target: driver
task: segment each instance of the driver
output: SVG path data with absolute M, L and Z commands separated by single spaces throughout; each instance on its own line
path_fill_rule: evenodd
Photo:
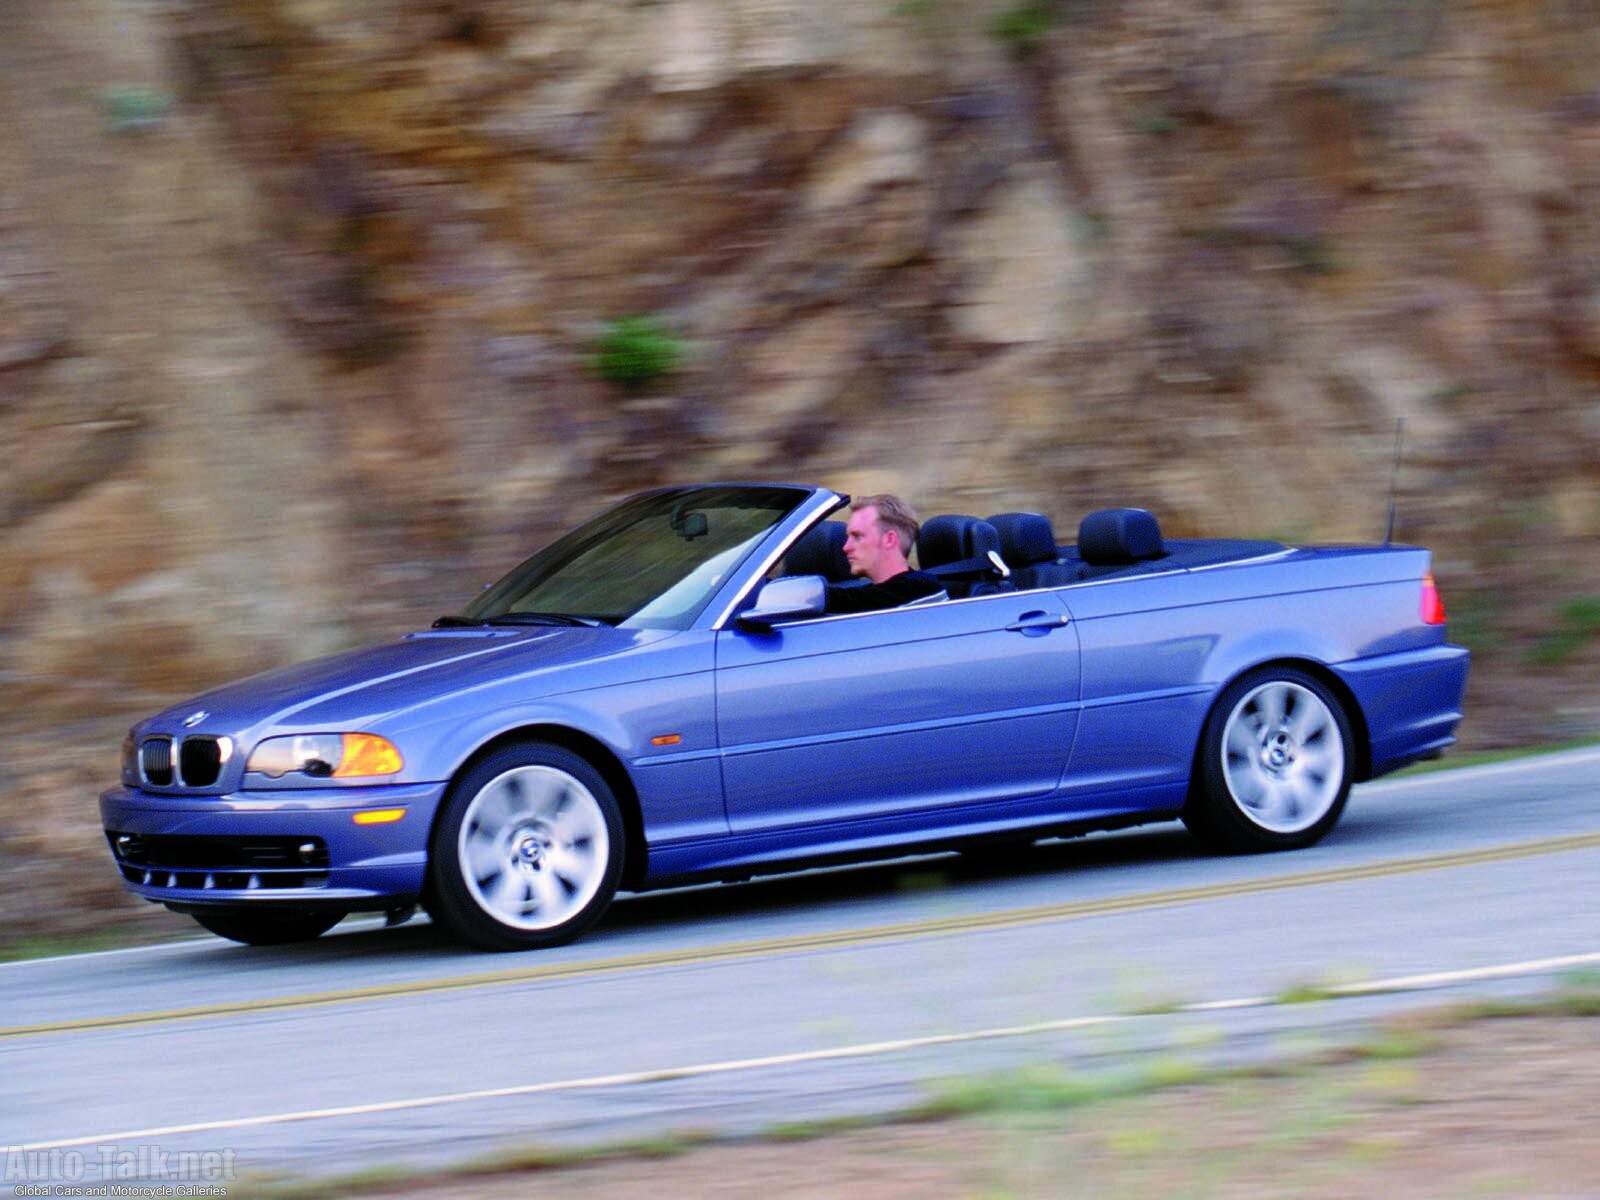
M 829 586 L 827 597 L 828 613 L 852 613 L 891 608 L 940 593 L 943 589 L 935 577 L 909 568 L 907 557 L 921 526 L 911 507 L 893 494 L 876 494 L 853 500 L 843 550 L 853 575 L 868 580 L 864 586 Z

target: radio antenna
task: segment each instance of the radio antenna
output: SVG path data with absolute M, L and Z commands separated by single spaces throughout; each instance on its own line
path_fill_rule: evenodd
M 1401 464 L 1404 426 L 1405 422 L 1404 417 L 1399 417 L 1396 422 L 1395 441 L 1387 509 L 1387 517 L 1384 541 L 1385 546 L 1392 544 L 1396 521 L 1398 476 Z

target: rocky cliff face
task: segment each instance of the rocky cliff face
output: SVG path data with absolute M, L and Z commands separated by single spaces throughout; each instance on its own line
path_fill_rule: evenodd
M 1591 684 L 1600 616 L 1600 28 L 1586 4 L 1377 0 L 1220 4 L 1186 0 L 887 0 L 835 7 L 802 0 L 13 0 L 0 9 L 0 303 L 0 745 L 4 861 L 92 851 L 91 788 L 108 778 L 126 718 L 207 682 L 399 628 L 451 607 L 565 523 L 636 487 L 681 479 L 779 477 L 906 493 L 926 512 L 1038 507 L 1067 531 L 1092 507 L 1141 503 L 1177 534 L 1255 534 L 1302 540 L 1380 537 L 1395 420 L 1407 421 L 1399 536 L 1431 545 L 1458 630 L 1480 652 L 1468 738 L 1483 743 L 1595 732 L 1600 708 Z M 684 349 L 676 371 L 630 389 L 602 379 L 592 349 L 610 320 L 649 313 Z

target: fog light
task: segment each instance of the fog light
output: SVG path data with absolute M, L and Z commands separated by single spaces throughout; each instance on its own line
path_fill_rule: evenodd
M 298 855 L 303 865 L 313 865 L 317 857 L 319 848 L 315 843 L 307 842 L 298 846 Z

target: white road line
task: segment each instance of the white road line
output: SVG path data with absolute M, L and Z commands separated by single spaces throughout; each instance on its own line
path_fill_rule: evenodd
M 850 1058 L 869 1057 L 948 1045 L 1065 1032 L 1141 1020 L 1140 1015 L 1100 1015 L 835 1047 L 827 1049 L 410 1098 L 353 1105 L 113 1132 L 5 1147 L 7 1153 L 39 1152 L 83 1145 L 109 1145 L 127 1142 L 146 1142 L 186 1135 L 335 1118 L 364 1116 L 502 1098 L 663 1082 Z M 1455 971 L 1421 974 L 1326 988 L 1331 996 L 1351 996 L 1426 990 L 1470 982 L 1533 975 L 1586 966 L 1600 966 L 1600 951 Z M 1251 997 L 1187 1004 L 1170 1011 L 1178 1013 L 1201 1013 L 1270 1006 L 1280 1002 L 1275 997 Z
M 171 951 L 179 948 L 191 946 L 198 942 L 216 939 L 201 937 L 185 937 L 177 940 L 95 951 L 72 952 L 0 962 L 0 971 L 10 971 L 47 965 L 70 964 L 115 956 L 124 957 Z
M 1328 985 L 1314 989 L 1332 998 L 1342 998 L 1437 989 L 1465 983 L 1552 973 L 1556 971 L 1600 964 L 1600 953 L 1588 953 L 1455 971 L 1435 972 L 1355 983 Z M 1178 1007 L 1175 1012 L 1206 1012 L 1265 1006 L 1278 1002 L 1275 997 L 1249 997 L 1227 1000 L 1195 1003 Z
M 198 947 L 226 948 L 229 944 L 210 934 L 199 932 L 195 934 L 183 934 L 164 941 L 93 951 L 70 951 L 58 954 L 0 962 L 0 972 L 25 968 L 77 963 L 105 958 L 167 953 L 192 950 Z M 327 938 L 333 938 L 355 932 L 371 932 L 384 928 L 382 914 L 356 914 L 349 915 Z M 427 922 L 427 917 L 419 913 L 415 920 L 419 925 Z

